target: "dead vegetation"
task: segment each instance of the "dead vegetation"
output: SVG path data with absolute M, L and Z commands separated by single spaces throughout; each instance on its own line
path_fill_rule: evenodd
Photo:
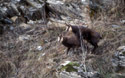
M 64 46 L 57 42 L 57 38 L 61 32 L 62 33 L 65 29 L 65 24 L 63 27 L 59 26 L 59 27 L 53 22 L 54 23 L 49 25 L 51 26 L 46 27 L 45 25 L 39 24 L 32 25 L 28 24 L 28 25 L 30 28 L 29 29 L 25 29 L 25 27 L 17 26 L 15 26 L 13 31 L 5 31 L 1 37 L 0 38 L 0 64 L 0 78 L 8 78 L 12 77 L 23 78 L 58 78 L 57 75 L 57 68 L 63 61 L 68 60 L 80 62 L 82 62 L 81 58 L 83 57 L 80 55 L 73 54 L 73 55 L 66 55 L 65 49 L 67 49 Z M 113 54 L 119 46 L 125 45 L 125 25 L 119 22 L 121 21 L 117 20 L 111 19 L 115 17 L 116 14 L 112 14 L 112 16 L 111 17 L 105 16 L 107 17 L 101 16 L 99 17 L 93 22 L 89 24 L 89 27 L 94 29 L 102 34 L 103 38 L 100 42 L 99 45 L 98 49 L 95 51 L 99 53 L 98 55 L 94 55 L 88 54 L 87 57 L 87 61 L 88 67 L 92 67 L 93 69 L 98 71 L 106 78 L 110 78 L 109 74 L 112 73 L 114 73 L 114 69 L 112 68 L 110 59 L 111 59 Z M 37 46 L 42 46 L 42 50 L 37 50 Z M 112 27 L 113 23 L 114 24 L 118 25 L 118 27 Z M 89 44 L 88 44 L 90 48 L 91 50 L 91 45 Z M 125 18 L 121 18 L 120 20 L 123 19 Z M 72 51 L 70 53 L 72 54 Z
M 4 34 L 1 38 L 2 42 L 0 43 L 4 45 L 1 45 L 2 55 L 0 56 L 4 56 L 3 53 L 7 56 L 3 58 L 5 59 L 6 58 L 10 60 L 12 65 L 15 65 L 15 67 L 13 67 L 19 71 L 16 71 L 17 75 L 15 76 L 20 78 L 24 76 L 24 77 L 29 78 L 40 78 L 38 77 L 47 78 L 52 78 L 50 77 L 56 78 L 56 68 L 62 61 L 69 60 L 75 60 L 80 61 L 80 56 L 78 55 L 74 55 L 69 57 L 66 55 L 64 50 L 66 49 L 66 48 L 57 42 L 57 38 L 60 33 L 63 33 L 60 31 L 64 31 L 65 28 L 55 27 L 51 27 L 47 29 L 43 28 L 45 27 L 40 27 L 40 28 L 36 26 L 32 32 L 32 34 L 30 33 L 22 32 L 18 30 L 19 33 L 17 34 L 23 35 L 21 34 L 29 35 L 29 33 L 31 37 L 30 40 L 18 41 L 19 35 L 15 35 L 12 31 L 6 31 L 5 36 Z M 118 28 L 114 28 L 110 27 L 106 28 L 106 26 L 104 26 L 104 24 L 98 26 L 96 23 L 96 27 L 94 27 L 98 32 L 102 33 L 103 37 L 103 39 L 100 43 L 99 47 L 96 51 L 100 54 L 92 58 L 96 61 L 93 61 L 92 66 L 94 66 L 95 69 L 100 71 L 104 74 L 108 73 L 108 70 L 105 70 L 105 66 L 99 66 L 104 64 L 99 64 L 103 61 L 98 62 L 100 61 L 96 60 L 101 58 L 104 62 L 104 60 L 108 62 L 106 63 L 109 64 L 111 56 L 117 48 L 118 46 L 125 45 L 125 39 L 124 41 L 125 34 L 125 30 L 123 26 L 122 26 Z M 43 49 L 40 51 L 36 50 L 36 46 L 42 44 Z M 10 77 L 9 72 L 14 71 L 14 69 L 10 70 L 8 69 L 4 69 L 10 71 L 6 71 L 6 75 L 7 73 L 9 78 Z M 4 64 L 1 63 L 2 69 L 3 71 L 4 67 L 2 65 L 6 66 L 6 63 L 7 62 L 3 62 Z M 111 55 L 110 56 L 108 59 L 107 56 Z M 101 67 L 97 69 L 96 68 L 96 67 Z M 110 68 L 109 70 L 113 68 L 108 67 Z M 103 59 L 102 57 L 103 57 L 105 58 Z M 105 59 L 106 56 L 107 59 Z M 106 66 L 107 69 L 107 65 L 106 64 Z M 10 64 L 9 66 L 11 66 Z M 16 31 L 16 28 L 15 29 Z M 2 60 L 2 57 L 1 58 Z M 8 63 L 7 64 L 8 66 Z M 108 65 L 109 66 L 111 65 Z

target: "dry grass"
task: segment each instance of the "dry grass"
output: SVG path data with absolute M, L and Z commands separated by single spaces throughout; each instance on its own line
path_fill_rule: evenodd
M 17 32 L 16 32 L 18 28 L 19 27 L 15 28 L 15 31 L 6 31 L 1 39 L 2 40 L 0 43 L 4 45 L 0 45 L 2 47 L 0 56 L 4 61 L 5 62 L 1 62 L 0 66 L 1 72 L 5 72 L 2 74 L 1 73 L 1 77 L 6 75 L 7 76 L 3 78 L 7 78 L 12 77 L 14 76 L 20 78 L 24 77 L 29 78 L 56 78 L 56 70 L 57 68 L 60 64 L 61 63 L 66 60 L 77 61 L 83 61 L 79 59 L 83 58 L 80 56 L 82 55 L 66 55 L 65 51 L 63 50 L 67 49 L 59 43 L 57 41 L 57 36 L 64 31 L 65 27 L 51 27 L 47 28 L 43 27 L 39 27 L 39 25 L 37 26 L 32 28 L 30 31 L 32 30 L 32 32 L 27 31 L 25 32 L 20 32 L 24 30 L 23 28 Z M 110 59 L 112 58 L 112 54 L 116 51 L 117 47 L 124 45 L 125 45 L 125 38 L 124 40 L 125 34 L 125 30 L 124 25 L 117 24 L 120 26 L 118 28 L 114 28 L 113 29 L 111 21 L 109 24 L 104 24 L 104 22 L 97 20 L 99 21 L 94 22 L 92 26 L 94 26 L 92 28 L 101 33 L 103 37 L 104 38 L 100 41 L 100 45 L 98 49 L 97 50 L 98 55 L 91 57 L 91 55 L 87 55 L 87 60 L 88 64 L 92 66 L 93 69 L 98 71 L 102 74 L 105 75 L 110 72 L 108 71 L 113 72 L 113 68 L 112 68 Z M 18 39 L 20 35 L 30 35 L 31 37 L 31 39 L 22 41 L 18 41 Z M 39 46 L 37 45 L 42 45 L 43 48 L 42 51 L 40 51 L 36 50 L 36 46 Z M 92 62 L 89 61 L 92 60 Z
M 26 31 L 25 28 L 18 26 L 15 27 L 14 31 L 6 31 L 0 39 L 0 65 L 0 78 L 9 78 L 13 77 L 18 78 L 58 78 L 56 75 L 57 68 L 63 61 L 68 60 L 81 62 L 81 54 L 79 55 L 74 55 L 76 54 L 70 55 L 66 55 L 65 51 L 63 50 L 67 49 L 59 43 L 57 41 L 57 36 L 64 31 L 65 27 L 58 26 L 60 27 L 50 26 L 48 29 L 46 26 L 37 24 L 35 25 L 30 25 L 31 29 Z M 90 23 L 88 23 L 89 27 L 96 30 L 96 31 L 100 32 L 103 38 L 100 42 L 99 44 L 99 48 L 96 50 L 98 54 L 99 55 L 94 55 L 91 57 L 92 56 L 88 54 L 87 57 L 88 69 L 89 67 L 89 66 L 95 70 L 99 71 L 103 76 L 107 75 L 109 73 L 113 73 L 114 71 L 113 67 L 112 69 L 111 60 L 112 56 L 116 50 L 119 46 L 125 45 L 125 25 L 120 23 L 120 19 L 121 20 L 125 18 L 116 19 L 120 17 L 117 16 L 124 15 L 122 13 L 119 15 L 118 13 L 114 14 L 111 13 L 117 12 L 116 11 L 115 7 L 114 10 L 107 12 L 111 14 L 110 18 L 108 15 L 102 14 L 95 20 Z M 19 39 L 20 35 L 21 37 L 23 35 L 30 35 L 30 39 L 21 41 Z M 42 45 L 43 49 L 40 51 L 36 50 L 36 47 L 40 45 Z M 113 28 L 112 25 L 115 25 L 113 24 L 120 26 L 117 28 Z M 85 19 L 85 21 L 90 21 L 90 19 L 88 20 Z
M 35 30 L 34 34 L 35 33 L 38 33 L 37 37 L 35 34 L 32 35 L 33 37 L 32 41 L 27 41 L 26 40 L 25 45 L 23 43 L 19 42 L 16 41 L 16 37 L 12 38 L 15 40 L 12 40 L 11 37 L 8 41 L 6 40 L 7 38 L 12 36 L 5 35 L 4 40 L 2 43 L 8 45 L 10 44 L 11 45 L 15 46 L 15 48 L 11 48 L 9 49 L 10 46 L 5 46 L 4 45 L 5 49 L 1 49 L 4 51 L 5 55 L 4 59 L 6 60 L 5 64 L 3 63 L 0 64 L 1 66 L 1 70 L 5 70 L 8 77 L 12 77 L 10 72 L 12 72 L 13 71 L 15 76 L 19 78 L 25 77 L 28 78 L 56 78 L 56 69 L 60 63 L 66 60 L 72 60 L 79 61 L 80 57 L 79 55 L 71 56 L 67 56 L 64 51 L 66 48 L 60 44 L 56 41 L 56 38 L 60 32 L 60 29 L 58 32 L 54 32 L 58 29 L 54 29 L 50 28 L 52 29 L 48 29 L 46 33 L 42 34 L 42 31 L 44 31 L 44 29 L 39 31 L 40 30 Z M 90 59 L 94 61 L 93 62 L 88 64 L 91 64 L 95 70 L 99 71 L 104 75 L 108 73 L 108 71 L 112 69 L 110 59 L 113 53 L 114 53 L 118 46 L 124 45 L 125 43 L 124 36 L 125 38 L 125 30 L 123 27 L 115 28 L 117 29 L 110 27 L 106 28 L 106 25 L 105 27 L 103 23 L 102 25 L 96 23 L 96 26 L 98 27 L 93 27 L 104 36 L 101 44 L 97 50 L 97 52 L 101 54 L 88 59 L 88 62 Z M 35 47 L 42 43 L 43 49 L 44 50 L 40 51 L 35 50 Z M 5 67 L 11 66 L 12 63 L 12 67 L 8 67 L 11 69 L 5 69 Z M 10 59 L 9 63 L 5 58 L 6 58 Z M 46 40 L 49 42 L 44 42 L 44 40 Z M 13 70 L 18 69 L 18 71 L 15 71 Z M 108 70 L 106 70 L 104 69 L 108 68 Z M 102 63 L 105 62 L 105 65 Z M 45 54 L 45 55 L 42 54 L 46 53 Z M 8 42 L 5 43 L 6 41 Z M 89 55 L 88 56 L 89 58 Z M 18 74 L 15 74 L 16 73 Z

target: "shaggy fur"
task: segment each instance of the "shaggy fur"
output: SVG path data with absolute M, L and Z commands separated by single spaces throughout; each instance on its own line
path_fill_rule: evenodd
M 72 31 L 77 37 L 79 40 L 80 42 L 80 31 L 81 33 L 81 37 L 82 35 L 83 39 L 87 40 L 87 42 L 88 42 L 94 46 L 93 51 L 92 49 L 93 54 L 98 46 L 98 43 L 101 38 L 102 40 L 102 38 L 99 33 L 91 29 L 81 26 L 77 27 L 79 26 L 74 26 L 66 24 L 68 27 L 67 31 L 69 31 L 69 30 L 71 26 Z
M 69 51 L 72 47 L 73 51 L 75 50 L 73 49 L 80 47 L 80 43 L 78 39 L 75 35 L 63 36 L 61 34 L 60 38 L 60 42 L 66 47 L 67 47 L 67 55 Z

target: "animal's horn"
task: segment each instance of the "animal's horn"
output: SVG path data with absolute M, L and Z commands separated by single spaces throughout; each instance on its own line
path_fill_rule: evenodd
M 65 31 L 69 31 L 69 29 L 71 26 L 71 25 L 65 22 L 66 26 L 67 26 Z
M 70 27 L 71 25 L 65 22 L 66 26 Z

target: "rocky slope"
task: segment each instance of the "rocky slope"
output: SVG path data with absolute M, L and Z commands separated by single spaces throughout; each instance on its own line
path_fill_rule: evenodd
M 7 3 L 11 2 L 7 0 L 4 2 L 5 1 L 1 0 L 5 3 L 0 5 L 0 9 L 2 6 L 2 11 L 0 15 L 0 25 L 1 27 L 0 32 L 2 32 L 0 36 L 0 78 L 89 78 L 123 78 L 125 77 L 125 73 L 124 69 L 125 65 L 125 26 L 124 17 L 119 20 L 115 20 L 111 18 L 106 17 L 104 18 L 100 17 L 92 22 L 91 22 L 88 14 L 83 5 L 80 1 L 76 1 L 74 0 L 71 2 L 70 0 L 66 1 L 64 0 L 60 2 L 61 1 L 55 1 L 55 3 L 59 4 L 64 6 L 65 8 L 62 8 L 61 9 L 60 13 L 62 13 L 64 9 L 66 8 L 65 13 L 64 11 L 64 15 L 61 15 L 62 20 L 56 19 L 52 18 L 54 17 L 49 18 L 50 20 L 46 26 L 45 22 L 43 20 L 39 20 L 39 13 L 35 14 L 38 19 L 29 15 L 31 13 L 37 13 L 37 9 L 29 9 L 30 6 L 28 6 L 24 6 L 28 9 L 22 9 L 25 11 L 27 10 L 27 14 L 25 15 L 18 16 L 18 11 L 11 11 L 13 12 L 17 12 L 17 17 L 22 19 L 17 19 L 17 21 L 14 21 L 11 17 L 16 18 L 15 15 L 9 16 L 8 18 L 8 14 L 5 14 L 5 17 L 1 17 L 4 11 L 6 13 L 6 9 Z M 89 44 L 87 42 L 87 44 L 89 48 L 87 51 L 86 60 L 84 61 L 83 57 L 83 53 L 79 51 L 73 52 L 72 49 L 68 55 L 66 55 L 66 47 L 65 47 L 57 41 L 57 37 L 66 29 L 65 21 L 71 24 L 80 25 L 84 25 L 82 24 L 87 23 L 87 26 L 99 32 L 103 37 L 99 44 L 99 48 L 96 50 L 97 54 L 91 54 L 90 52 L 93 47 Z M 20 8 L 20 5 L 25 5 L 27 4 L 22 4 L 23 2 L 25 0 L 18 0 L 22 2 L 21 4 L 16 0 L 18 2 L 12 2 L 13 3 L 17 6 L 17 4 Z M 7 8 L 11 6 L 12 7 L 8 9 L 13 9 L 14 5 L 10 3 Z M 54 1 L 49 0 L 47 1 L 53 4 Z M 25 21 L 27 17 L 31 20 L 29 20 Z M 28 16 L 24 19 L 23 16 Z M 76 16 L 78 15 L 77 12 L 81 16 Z M 75 9 L 72 9 L 74 5 Z M 30 11 L 28 10 L 32 11 L 34 12 L 28 12 Z M 56 7 L 55 5 L 52 7 Z M 65 5 L 63 5 L 64 2 Z M 36 3 L 37 5 L 37 0 Z M 81 19 L 82 16 L 82 21 Z

